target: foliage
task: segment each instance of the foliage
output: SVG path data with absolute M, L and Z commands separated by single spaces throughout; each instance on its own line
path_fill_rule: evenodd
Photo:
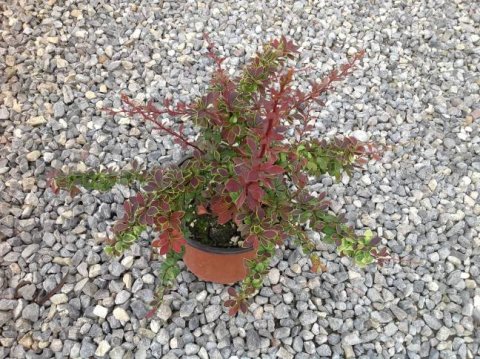
M 325 192 L 313 197 L 308 188 L 309 179 L 327 174 L 337 177 L 379 157 L 379 148 L 372 143 L 359 142 L 355 137 L 339 137 L 321 140 L 310 137 L 315 119 L 310 115 L 313 109 L 322 105 L 321 96 L 349 74 L 364 54 L 361 52 L 319 81 L 313 81 L 308 91 L 302 91 L 293 83 L 297 69 L 290 63 L 297 53 L 297 47 L 283 36 L 267 44 L 245 68 L 239 77 L 231 78 L 222 66 L 224 59 L 219 57 L 208 37 L 208 54 L 215 66 L 210 86 L 205 95 L 190 104 L 179 103 L 174 106 L 166 100 L 161 106 L 150 101 L 146 104 L 137 103 L 126 96 L 122 96 L 123 108 L 109 111 L 114 114 L 137 116 L 154 124 L 156 128 L 173 137 L 177 143 L 190 150 L 192 157 L 182 165 L 153 169 L 147 172 L 67 174 L 56 173 L 51 180 L 52 188 L 64 187 L 75 193 L 78 185 L 90 189 L 106 190 L 118 182 L 129 184 L 136 180 L 142 186 L 137 195 L 124 203 L 124 216 L 112 227 L 116 237 L 110 240 L 105 249 L 108 254 L 119 255 L 130 247 L 147 227 L 153 228 L 159 235 L 151 244 L 161 254 L 166 254 L 161 271 L 161 283 L 154 306 L 158 306 L 167 287 L 171 286 L 179 271 L 177 263 L 181 258 L 186 236 L 191 236 L 189 223 L 206 214 L 215 217 L 219 225 L 235 223 L 244 240 L 242 245 L 254 247 L 258 255 L 247 263 L 248 273 L 238 289 L 229 289 L 232 298 L 226 302 L 231 314 L 247 308 L 246 301 L 261 287 L 276 247 L 281 245 L 287 237 L 293 237 L 306 254 L 311 255 L 313 271 L 324 268 L 305 229 L 309 228 L 323 234 L 323 240 L 336 245 L 339 253 L 353 258 L 358 265 L 368 265 L 376 260 L 382 262 L 388 255 L 387 250 L 374 248 L 381 241 L 368 230 L 364 235 L 357 235 L 341 216 L 336 216 L 328 211 L 329 205 Z M 182 123 L 188 119 L 198 128 L 200 136 L 194 142 L 184 134 Z M 169 125 L 174 117 L 183 120 Z M 292 130 L 293 136 L 286 134 Z

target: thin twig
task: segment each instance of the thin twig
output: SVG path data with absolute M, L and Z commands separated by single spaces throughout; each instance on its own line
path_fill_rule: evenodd
M 38 295 L 38 296 L 35 302 L 39 305 L 41 306 L 45 304 L 48 300 L 62 288 L 66 281 L 68 274 L 68 272 L 67 272 L 62 279 L 58 285 L 49 292 L 43 296 Z

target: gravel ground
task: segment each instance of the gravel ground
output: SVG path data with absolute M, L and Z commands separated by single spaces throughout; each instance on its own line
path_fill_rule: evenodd
M 480 354 L 480 198 L 480 75 L 480 7 L 477 1 L 356 1 L 350 0 L 320 1 L 145 1 L 141 3 L 113 0 L 56 1 L 14 0 L 2 5 L 0 40 L 0 319 L 0 358 L 219 358 L 478 358 Z M 318 134 L 351 133 L 391 145 L 383 161 L 334 185 L 329 177 L 314 186 L 329 188 L 335 212 L 346 212 L 359 229 L 369 227 L 382 234 L 395 259 L 383 268 L 357 269 L 328 247 L 319 247 L 329 271 L 318 276 L 308 273 L 307 261 L 292 249 L 279 252 L 265 286 L 251 305 L 249 314 L 230 319 L 222 305 L 226 287 L 202 282 L 186 271 L 181 275 L 179 288 L 170 294 L 154 321 L 143 319 L 155 286 L 157 262 L 149 262 L 149 246 L 140 244 L 116 261 L 103 255 L 101 241 L 124 201 L 133 192 L 118 186 L 110 194 L 84 193 L 72 201 L 65 194 L 54 197 L 41 179 L 48 167 L 84 169 L 100 165 L 124 167 L 134 158 L 145 164 L 174 160 L 182 154 L 169 139 L 137 128 L 135 120 L 110 118 L 99 109 L 117 104 L 120 90 L 139 98 L 187 100 L 205 88 L 212 66 L 203 55 L 206 49 L 200 35 L 207 30 L 222 52 L 233 57 L 226 66 L 242 64 L 265 39 L 286 33 L 303 48 L 301 64 L 311 64 L 315 75 L 322 74 L 357 49 L 366 48 L 367 55 L 361 68 L 331 96 L 319 115 Z M 52 290 L 66 276 L 61 291 L 43 304 L 36 304 L 38 292 Z M 28 283 L 14 293 L 19 283 Z

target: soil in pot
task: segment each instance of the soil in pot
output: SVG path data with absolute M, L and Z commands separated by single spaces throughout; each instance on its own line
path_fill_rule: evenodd
M 233 222 L 229 222 L 223 225 L 218 224 L 215 217 L 205 214 L 196 218 L 191 229 L 193 239 L 208 246 L 222 248 L 232 248 L 239 247 L 238 242 L 240 235 L 235 224 Z

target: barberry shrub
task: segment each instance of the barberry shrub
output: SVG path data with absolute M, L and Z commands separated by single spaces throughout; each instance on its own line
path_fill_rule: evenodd
M 312 137 L 315 119 L 311 115 L 312 111 L 323 105 L 322 97 L 335 83 L 344 79 L 365 54 L 358 52 L 352 59 L 331 72 L 321 80 L 312 81 L 308 90 L 302 91 L 293 83 L 298 70 L 293 63 L 298 49 L 292 42 L 283 37 L 267 43 L 237 77 L 230 77 L 222 64 L 224 59 L 217 55 L 213 45 L 207 37 L 208 55 L 214 62 L 213 76 L 205 95 L 190 104 L 165 102 L 160 106 L 152 102 L 138 103 L 126 96 L 122 96 L 122 109 L 110 109 L 111 113 L 138 117 L 153 124 L 156 128 L 173 137 L 191 156 L 185 163 L 139 171 L 133 166 L 133 171 L 115 172 L 52 173 L 50 184 L 53 190 L 68 189 L 73 196 L 79 191 L 79 186 L 88 189 L 109 190 L 117 183 L 129 184 L 138 183 L 138 193 L 124 203 L 124 214 L 113 227 L 114 238 L 108 240 L 105 250 L 108 254 L 118 256 L 139 240 L 140 234 L 150 227 L 159 235 L 150 243 L 160 255 L 165 255 L 160 271 L 159 284 L 151 315 L 160 304 L 166 290 L 171 287 L 180 271 L 178 264 L 182 257 L 186 237 L 195 237 L 193 229 L 202 219 L 208 219 L 214 227 L 233 226 L 242 238 L 241 245 L 256 249 L 256 257 L 248 262 L 248 274 L 236 289 L 229 288 L 230 299 L 225 303 L 231 315 L 247 310 L 247 299 L 253 296 L 262 285 L 264 276 L 269 272 L 269 263 L 277 248 L 289 237 L 310 256 L 314 272 L 323 266 L 307 231 L 321 232 L 322 240 L 335 245 L 341 255 L 352 257 L 358 265 L 364 266 L 374 262 L 382 263 L 388 256 L 386 249 L 376 248 L 380 241 L 369 229 L 362 235 L 357 234 L 346 222 L 343 216 L 336 216 L 330 211 L 325 192 L 313 196 L 308 186 L 310 180 L 328 174 L 338 179 L 343 172 L 349 173 L 356 168 L 360 168 L 370 160 L 379 158 L 380 148 L 371 142 L 366 143 L 347 136 L 324 139 Z M 194 141 L 183 133 L 184 121 L 190 121 L 197 127 L 199 136 Z M 203 241 L 209 241 L 208 235 Z

